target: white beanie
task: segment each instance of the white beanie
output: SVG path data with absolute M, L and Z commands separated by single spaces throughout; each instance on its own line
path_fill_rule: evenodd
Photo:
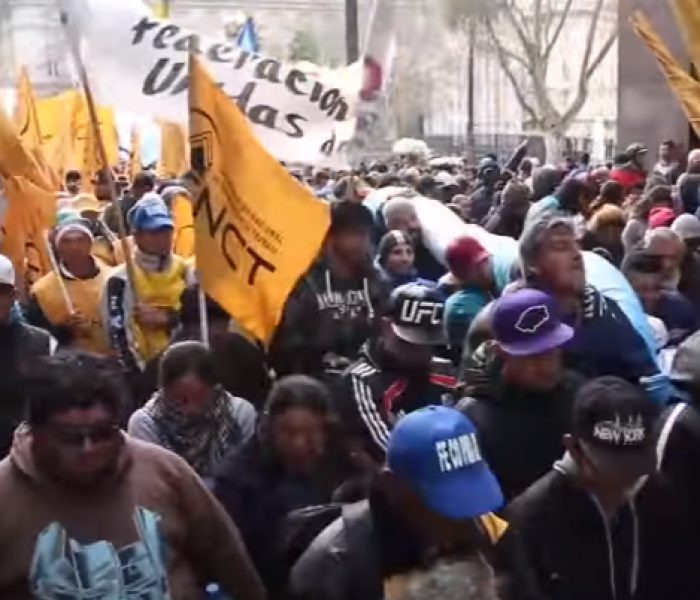
M 73 221 L 68 221 L 60 225 L 57 229 L 55 239 L 55 244 L 58 245 L 63 237 L 69 233 L 79 232 L 87 236 L 92 243 L 94 241 L 94 237 L 88 226 L 80 220 L 71 220 Z

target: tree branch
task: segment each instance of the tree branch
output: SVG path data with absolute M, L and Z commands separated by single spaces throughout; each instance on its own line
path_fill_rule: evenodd
M 578 84 L 579 90 L 586 81 L 586 73 L 588 70 L 596 32 L 599 19 L 603 5 L 603 0 L 596 0 L 596 6 L 593 12 L 586 39 L 586 43 L 582 62 L 579 74 L 579 80 Z
M 512 86 L 517 100 L 523 109 L 531 118 L 535 123 L 539 120 L 536 112 L 532 106 L 526 100 L 519 83 L 508 62 L 507 51 L 500 42 L 495 32 L 491 19 L 487 18 L 485 21 L 488 33 L 495 48 L 498 61 L 501 68 Z
M 545 61 L 548 60 L 555 45 L 562 32 L 572 6 L 573 0 L 567 0 L 565 5 L 562 10 L 560 16 L 559 21 L 552 37 L 549 41 L 543 55 Z
M 617 26 L 602 45 L 598 53 L 589 66 L 586 75 L 586 80 L 589 80 L 595 72 L 609 52 L 619 35 L 619 30 Z
M 608 53 L 617 39 L 619 32 L 617 24 L 611 33 L 599 49 L 592 61 L 590 59 L 592 52 L 592 38 L 591 33 L 597 25 L 597 22 L 600 15 L 600 9 L 593 16 L 589 36 L 591 47 L 587 46 L 579 77 L 577 93 L 572 103 L 562 116 L 561 122 L 566 123 L 573 119 L 583 107 L 587 98 L 589 81 Z M 599 0 L 597 8 L 602 8 L 602 0 Z

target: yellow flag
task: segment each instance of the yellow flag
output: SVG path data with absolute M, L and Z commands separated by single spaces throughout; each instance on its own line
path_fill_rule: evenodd
M 58 174 L 61 180 L 69 169 L 76 168 L 78 164 L 75 157 L 77 140 L 73 137 L 73 117 L 76 112 L 78 103 L 82 101 L 81 95 L 75 90 L 70 90 L 57 95 L 36 101 L 37 113 L 43 140 L 43 151 L 47 161 Z
M 156 18 L 167 19 L 170 15 L 170 0 L 157 0 L 153 9 L 153 13 Z
M 229 312 L 240 325 L 264 343 L 268 344 L 280 320 L 286 300 L 298 280 L 308 269 L 320 250 L 330 223 L 329 206 L 316 198 L 298 182 L 263 148 L 235 103 L 215 84 L 199 61 L 191 56 L 189 93 L 191 164 L 206 186 L 194 204 L 197 266 L 201 283 L 206 293 Z
M 142 171 L 141 154 L 140 148 L 141 142 L 138 128 L 135 124 L 132 128 L 131 135 L 129 158 L 128 167 L 128 175 L 131 182 L 133 182 L 137 174 Z
M 25 284 L 30 285 L 50 271 L 51 267 L 44 239 L 44 232 L 52 227 L 55 221 L 56 205 L 55 194 L 39 187 L 20 175 L 3 179 L 7 204 L 4 227 L 4 235 L 0 252 L 6 255 L 13 263 L 18 274 L 25 274 Z
M 16 105 L 14 119 L 20 138 L 25 146 L 30 149 L 41 147 L 43 142 L 42 136 L 34 92 L 26 68 L 23 67 L 20 72 Z
M 77 167 L 82 172 L 84 184 L 90 181 L 96 172 L 104 167 L 112 167 L 117 165 L 119 161 L 119 147 L 116 123 L 113 110 L 101 107 L 97 108 L 98 124 L 107 155 L 108 165 L 101 165 L 98 147 L 90 117 L 87 102 L 81 93 L 75 107 L 72 122 L 72 135 L 76 142 L 75 156 Z
M 194 222 L 192 204 L 191 200 L 185 194 L 179 193 L 172 198 L 171 205 L 171 212 L 174 226 L 173 247 L 174 253 L 184 258 L 189 258 L 193 256 L 195 251 L 195 241 Z
M 676 21 L 683 36 L 686 48 L 694 65 L 697 72 L 700 72 L 700 2 L 697 0 L 668 0 Z
M 636 11 L 630 19 L 635 32 L 647 46 L 656 58 L 659 65 L 666 78 L 671 89 L 679 101 L 686 115 L 696 134 L 700 135 L 700 83 L 692 78 L 675 59 L 647 17 L 642 12 Z
M 180 176 L 189 169 L 189 152 L 187 136 L 183 127 L 177 124 L 165 122 L 161 124 L 161 144 L 160 157 L 157 169 L 159 176 L 164 179 L 176 178 Z
M 23 177 L 40 188 L 47 190 L 53 190 L 52 185 L 44 170 L 37 162 L 32 152 L 22 144 L 17 130 L 7 117 L 0 110 L 0 177 L 6 179 L 15 176 Z

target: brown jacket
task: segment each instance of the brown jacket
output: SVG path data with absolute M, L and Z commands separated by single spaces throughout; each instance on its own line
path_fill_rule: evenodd
M 112 480 L 97 490 L 70 490 L 50 480 L 35 467 L 31 451 L 31 432 L 17 433 L 10 457 L 0 463 L 0 588 L 2 600 L 22 600 L 35 597 L 54 598 L 59 590 L 67 597 L 82 597 L 77 590 L 95 590 L 121 582 L 121 594 L 105 597 L 125 597 L 128 592 L 145 591 L 144 598 L 170 598 L 174 600 L 193 600 L 203 598 L 204 582 L 217 582 L 224 591 L 239 600 L 263 600 L 266 594 L 242 544 L 238 530 L 192 469 L 179 457 L 159 447 L 126 437 L 118 471 Z

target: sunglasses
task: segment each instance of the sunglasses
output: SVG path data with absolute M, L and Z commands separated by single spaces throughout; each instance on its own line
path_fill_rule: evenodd
M 81 429 L 69 428 L 65 428 L 54 426 L 50 426 L 50 432 L 58 442 L 65 446 L 82 447 L 88 442 L 95 445 L 111 441 L 117 437 L 121 428 L 117 425 L 108 425 L 100 427 Z

